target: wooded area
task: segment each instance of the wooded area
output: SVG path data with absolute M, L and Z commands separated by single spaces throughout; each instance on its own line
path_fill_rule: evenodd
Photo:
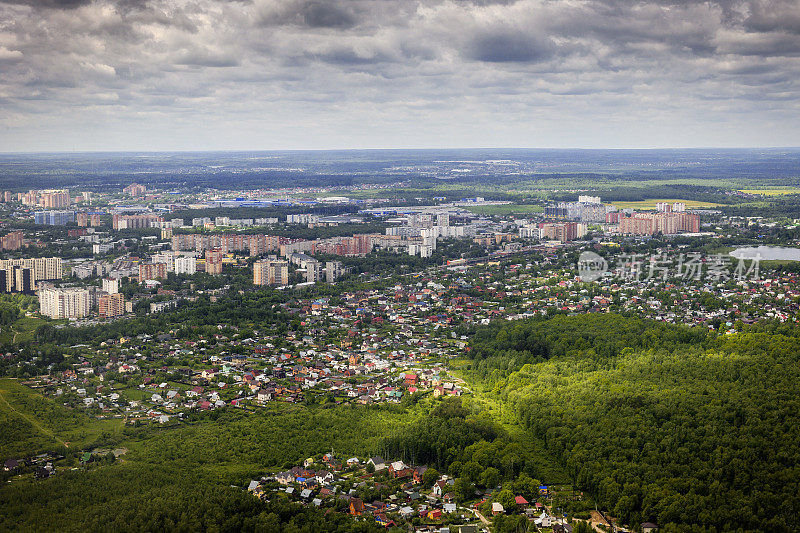
M 477 332 L 474 343 L 472 373 L 503 402 L 534 435 L 543 438 L 549 451 L 562 458 L 577 487 L 596 495 L 599 504 L 628 524 L 649 520 L 685 531 L 701 528 L 786 531 L 795 529 L 800 503 L 800 413 L 800 361 L 800 331 L 787 325 L 765 324 L 719 338 L 705 332 L 613 315 L 585 315 L 494 325 Z

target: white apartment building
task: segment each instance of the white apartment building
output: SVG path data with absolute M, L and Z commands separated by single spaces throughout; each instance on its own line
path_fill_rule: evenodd
M 40 258 L 12 259 L 0 260 L 0 270 L 4 270 L 19 266 L 23 268 L 32 268 L 34 272 L 35 281 L 61 279 L 63 275 L 62 259 L 58 257 L 51 257 L 49 258 Z
M 40 309 L 40 313 L 53 319 L 74 318 L 82 318 L 89 314 L 91 307 L 91 296 L 89 290 L 84 288 L 44 288 L 39 291 Z
M 115 294 L 119 293 L 120 280 L 118 279 L 104 278 L 102 281 L 102 290 L 109 294 Z
M 175 258 L 174 263 L 174 270 L 176 274 L 185 274 L 192 275 L 197 272 L 197 261 L 195 257 L 187 256 L 180 256 Z

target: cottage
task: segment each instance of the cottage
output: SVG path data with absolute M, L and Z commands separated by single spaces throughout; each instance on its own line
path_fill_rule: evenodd
M 388 527 L 394 525 L 394 522 L 386 517 L 384 514 L 377 514 L 375 517 L 376 523 L 385 527 Z
M 546 528 L 551 527 L 552 523 L 552 517 L 548 516 L 546 512 L 542 512 L 540 516 L 534 520 L 535 525 L 537 526 Z
M 499 502 L 493 502 L 492 505 L 492 514 L 495 515 L 501 514 L 505 512 L 503 505 Z
M 387 467 L 384 460 L 381 457 L 377 456 L 371 458 L 367 460 L 367 465 L 371 465 L 374 467 L 375 471 L 379 471 L 384 469 Z
M 351 498 L 349 507 L 351 515 L 356 516 L 361 516 L 364 512 L 364 504 L 362 500 L 358 498 Z
M 329 483 L 334 481 L 334 475 L 329 472 L 322 470 L 317 472 L 315 477 L 316 481 L 320 484 L 324 484 Z
M 261 403 L 265 403 L 271 400 L 273 396 L 273 392 L 263 389 L 259 389 L 257 393 L 256 398 L 257 402 Z
M 641 527 L 642 533 L 653 533 L 659 530 L 659 527 L 654 523 L 650 522 L 646 522 L 641 524 Z
M 294 481 L 295 475 L 290 471 L 287 471 L 279 473 L 275 476 L 276 481 L 284 485 L 288 485 L 290 483 Z

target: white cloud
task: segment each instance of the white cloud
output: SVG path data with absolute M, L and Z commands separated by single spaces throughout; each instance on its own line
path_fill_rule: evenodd
M 619 0 L 521 0 L 514 2 L 469 2 L 449 0 L 252 0 L 72 1 L 65 3 L 20 0 L 0 5 L 0 145 L 15 150 L 73 148 L 72 129 L 86 131 L 84 149 L 301 148 L 380 146 L 582 146 L 751 144 L 800 145 L 798 105 L 800 94 L 800 29 L 795 0 L 735 2 L 652 1 L 633 4 Z M 51 118 L 47 132 L 39 129 L 43 114 Z M 136 132 L 145 116 L 151 134 Z M 725 135 L 716 134 L 723 123 Z

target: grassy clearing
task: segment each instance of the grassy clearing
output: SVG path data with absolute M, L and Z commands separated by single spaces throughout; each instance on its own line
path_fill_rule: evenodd
M 94 442 L 104 433 L 115 433 L 123 421 L 113 419 L 95 420 L 78 411 L 65 407 L 12 379 L 0 379 L 0 436 L 0 458 L 18 455 L 30 455 L 41 451 L 62 448 L 80 449 Z
M 513 440 L 523 446 L 526 458 L 534 461 L 543 481 L 549 484 L 569 485 L 572 481 L 564 468 L 555 457 L 548 452 L 543 441 L 533 435 L 520 424 L 516 414 L 501 399 L 493 397 L 491 388 L 484 384 L 473 380 L 463 368 L 469 362 L 465 360 L 452 360 L 450 364 L 451 374 L 465 381 L 473 396 L 465 396 L 465 401 L 480 410 L 489 412 L 493 419 L 505 429 Z
M 774 196 L 789 195 L 800 194 L 800 187 L 776 187 L 774 188 L 752 189 L 739 189 L 739 192 L 746 194 L 769 196 Z
M 24 316 L 9 326 L 3 326 L 0 330 L 0 342 L 10 343 L 15 342 L 27 342 L 31 341 L 36 330 L 39 326 L 48 322 L 48 321 L 40 318 Z

